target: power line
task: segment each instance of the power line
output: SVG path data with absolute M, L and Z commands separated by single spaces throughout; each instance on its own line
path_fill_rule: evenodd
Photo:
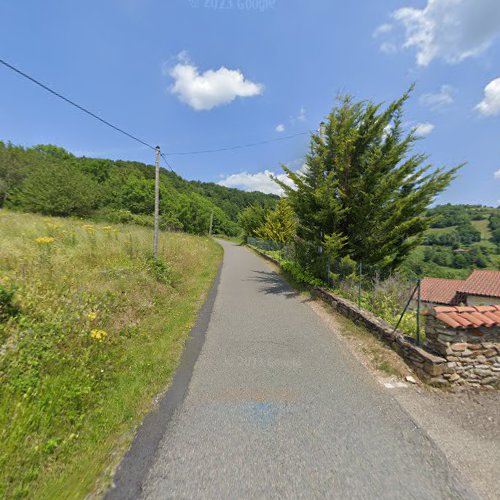
M 142 140 L 120 128 L 116 126 L 80 105 L 69 99 L 32 77 L 8 63 L 4 60 L 0 59 L 1 64 L 34 83 L 55 96 L 101 122 L 106 125 L 141 144 L 153 150 L 157 150 L 155 147 Z
M 167 167 L 168 168 L 174 173 L 175 173 L 174 169 L 171 166 L 166 157 L 165 153 L 161 153 L 161 156 L 164 162 Z
M 283 137 L 268 140 L 252 143 L 240 145 L 225 147 L 217 149 L 211 149 L 195 151 L 165 153 L 169 156 L 179 156 L 196 155 L 214 153 L 234 150 L 254 147 L 257 146 L 291 139 L 299 136 L 308 135 L 312 132 L 310 131 L 306 131 Z
M 107 126 L 152 150 L 156 150 L 156 147 L 144 141 L 119 127 L 114 125 L 108 121 L 66 97 L 2 59 L 0 57 L 0 63 L 6 67 L 50 93 L 74 107 L 99 121 Z M 166 153 L 162 153 L 161 156 L 170 170 L 174 171 L 167 160 L 166 156 L 182 156 L 208 154 L 249 148 L 257 146 L 291 139 L 305 135 L 309 135 L 312 131 L 305 131 L 299 133 L 283 137 L 257 142 L 220 148 L 194 151 L 190 151 Z

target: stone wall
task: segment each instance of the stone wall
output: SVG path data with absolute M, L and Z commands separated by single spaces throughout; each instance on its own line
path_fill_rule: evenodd
M 500 384 L 500 330 L 499 326 L 486 327 L 452 328 L 431 314 L 426 318 L 426 331 L 428 347 L 446 359 L 446 369 L 439 382 L 445 385 L 499 388 Z
M 314 288 L 313 293 L 324 301 L 331 305 L 334 309 L 354 322 L 363 326 L 373 333 L 404 358 L 406 362 L 410 365 L 418 376 L 424 381 L 428 383 L 439 385 L 444 381 L 444 385 L 448 384 L 448 380 L 442 378 L 447 370 L 447 361 L 444 357 L 432 354 L 417 346 L 412 338 L 399 331 L 394 331 L 394 327 L 390 325 L 380 318 L 368 311 L 361 309 L 354 303 L 348 300 L 338 296 L 323 288 Z
M 435 318 L 435 312 L 429 312 L 426 318 L 426 332 L 427 340 L 425 349 L 416 346 L 414 339 L 398 331 L 394 331 L 394 327 L 370 312 L 360 308 L 354 303 L 336 295 L 324 288 L 313 288 L 312 292 L 344 316 L 368 329 L 404 358 L 420 379 L 434 386 L 449 387 L 466 386 L 496 388 L 500 385 L 500 327 L 465 329 L 452 328 Z M 253 248 L 265 258 L 279 266 L 279 261 L 259 250 Z

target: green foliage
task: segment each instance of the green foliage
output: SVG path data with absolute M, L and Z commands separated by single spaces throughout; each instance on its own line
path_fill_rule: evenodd
M 18 207 L 29 211 L 56 216 L 86 216 L 97 206 L 98 194 L 98 186 L 93 180 L 86 176 L 72 164 L 52 160 L 48 162 L 43 162 L 37 166 L 29 173 L 19 189 L 15 190 L 7 205 L 13 207 Z
M 297 219 L 293 210 L 288 200 L 284 199 L 279 201 L 274 211 L 270 211 L 266 216 L 264 222 L 255 232 L 258 238 L 269 240 L 280 243 L 285 244 L 292 242 L 296 236 L 297 224 Z
M 307 170 L 303 173 L 296 173 L 284 166 L 285 172 L 294 184 L 293 188 L 277 180 L 286 193 L 299 220 L 298 237 L 318 248 L 325 245 L 328 237 L 335 237 L 340 256 L 349 255 L 353 260 L 383 269 L 386 273 L 396 268 L 418 244 L 430 222 L 424 212 L 436 195 L 446 188 L 454 177 L 457 169 L 446 171 L 439 168 L 432 171 L 430 165 L 423 165 L 427 158 L 424 154 L 410 154 L 416 140 L 415 131 L 405 135 L 403 129 L 403 107 L 409 96 L 407 92 L 403 97 L 381 111 L 381 106 L 368 102 L 354 102 L 350 96 L 342 98 L 339 106 L 332 111 L 324 127 L 324 136 L 315 133 L 312 137 L 310 152 L 306 158 Z M 339 245 L 345 237 L 345 245 Z
M 481 241 L 481 232 L 474 227 L 470 222 L 468 222 L 453 229 L 441 232 L 428 233 L 425 237 L 424 243 L 427 245 L 435 245 L 452 246 L 467 245 L 472 243 Z
M 165 285 L 171 286 L 175 283 L 176 279 L 175 273 L 170 265 L 161 258 L 155 258 L 152 256 L 148 256 L 145 260 L 145 266 L 148 272 L 154 277 L 156 281 Z
M 83 498 L 95 496 L 97 480 L 104 480 L 120 459 L 135 428 L 151 408 L 151 400 L 169 384 L 200 302 L 216 274 L 222 251 L 213 240 L 180 234 L 160 234 L 159 259 L 153 260 L 149 256 L 153 235 L 151 230 L 133 225 L 121 226 L 98 225 L 73 219 L 52 219 L 0 210 L 0 396 L 0 498 Z M 50 258 L 41 259 L 40 255 L 50 248 Z
M 454 205 L 449 204 L 438 206 L 427 211 L 427 215 L 433 219 L 431 227 L 436 228 L 443 228 L 456 226 L 470 224 L 471 218 L 472 218 L 470 213 L 464 205 Z
M 492 233 L 492 238 L 491 238 L 494 243 L 500 244 L 500 227 L 498 228 L 493 230 Z
M 92 216 L 101 221 L 109 216 L 108 221 L 151 225 L 154 202 L 154 167 L 140 163 L 75 157 L 61 148 L 42 145 L 27 149 L 0 142 L 0 206 L 53 215 Z M 161 170 L 160 189 L 162 228 L 167 230 L 182 231 L 197 234 L 206 234 L 209 229 L 211 212 L 214 213 L 213 233 L 234 236 L 240 236 L 239 214 L 247 205 L 254 204 L 267 208 L 274 208 L 278 197 L 261 193 L 248 193 L 216 185 L 184 180 L 172 172 Z
M 281 259 L 280 262 L 282 268 L 291 275 L 296 282 L 299 283 L 312 286 L 323 286 L 324 284 L 321 280 L 317 278 L 308 270 L 303 268 L 300 264 L 295 261 L 285 259 Z
M 19 308 L 14 302 L 14 300 L 16 289 L 13 285 L 7 286 L 0 283 L 0 323 L 6 322 L 7 320 L 16 316 L 19 312 Z
M 258 205 L 251 205 L 241 212 L 239 219 L 239 223 L 243 230 L 245 238 L 254 237 L 258 237 L 257 231 L 263 226 L 264 222 L 265 223 L 268 211 L 265 207 Z

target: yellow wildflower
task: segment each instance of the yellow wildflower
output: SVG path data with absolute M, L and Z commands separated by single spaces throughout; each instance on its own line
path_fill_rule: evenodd
M 106 231 L 112 231 L 113 229 L 113 227 L 111 226 L 104 226 L 102 229 Z
M 37 237 L 35 240 L 36 243 L 40 245 L 48 245 L 52 244 L 55 240 L 53 237 L 48 237 Z
M 101 330 L 93 329 L 90 334 L 91 338 L 95 339 L 101 342 L 108 335 L 106 331 Z
M 89 320 L 94 321 L 97 317 L 97 313 L 95 312 L 91 312 L 87 314 L 88 319 L 91 319 Z

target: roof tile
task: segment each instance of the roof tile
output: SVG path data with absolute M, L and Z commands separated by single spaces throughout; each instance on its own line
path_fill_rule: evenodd
M 459 307 L 433 307 L 433 313 L 438 320 L 443 322 L 453 328 L 486 327 L 500 326 L 500 306 L 497 305 L 493 306 Z
M 459 303 L 460 299 L 460 295 L 458 291 L 464 284 L 465 280 L 456 280 L 436 278 L 431 278 L 425 277 L 421 282 L 421 299 L 425 302 L 454 305 Z
M 475 270 L 463 284 L 457 288 L 458 292 L 470 295 L 474 295 L 496 297 L 500 297 L 500 271 L 488 270 Z

